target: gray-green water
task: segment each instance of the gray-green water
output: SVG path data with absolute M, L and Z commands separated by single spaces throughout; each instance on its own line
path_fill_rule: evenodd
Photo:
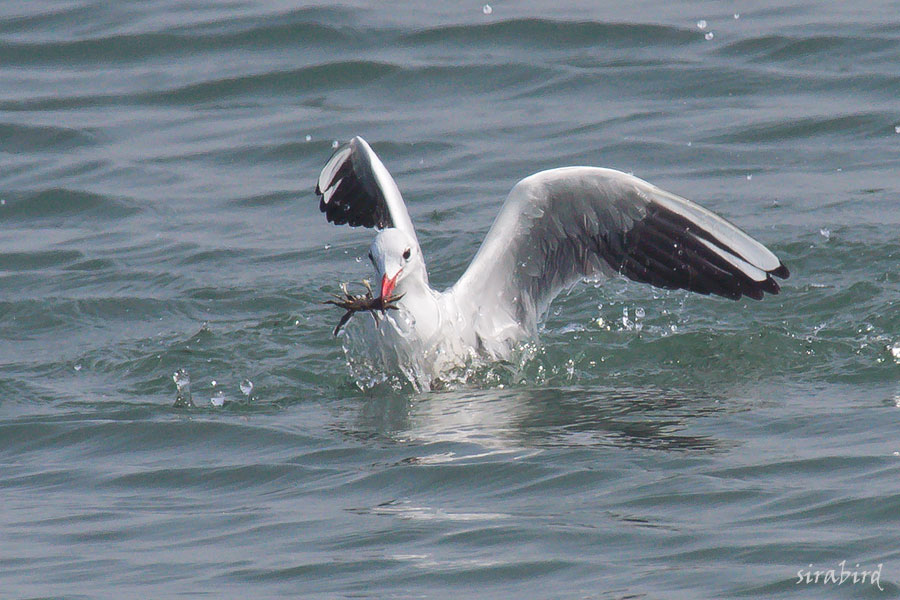
M 900 26 L 896 3 L 533 2 L 368 4 L 300 5 L 290 2 L 33 2 L 0 2 L 0 592 L 3 598 L 166 598 L 204 594 L 215 598 L 883 598 L 900 596 Z M 385 389 L 359 392 L 331 330 L 340 312 L 319 303 L 342 281 L 364 277 L 371 233 L 326 225 L 311 190 L 334 142 L 359 134 L 371 141 L 405 192 L 437 286 L 449 286 L 469 261 L 514 181 L 542 168 L 584 163 L 626 170 L 721 213 L 771 247 L 793 271 L 778 297 L 746 303 L 657 291 L 622 281 L 576 288 L 553 306 L 538 355 L 516 375 L 499 368 L 455 389 L 423 394 Z M 880 570 L 879 582 L 798 583 L 798 572 L 841 568 Z M 196 409 L 175 409 L 174 371 L 189 371 Z M 254 384 L 248 401 L 239 386 L 245 378 Z

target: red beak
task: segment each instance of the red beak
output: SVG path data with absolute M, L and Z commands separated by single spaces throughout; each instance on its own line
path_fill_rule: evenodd
M 399 269 L 392 279 L 385 274 L 382 279 L 381 288 L 381 297 L 386 299 L 390 297 L 395 287 L 398 278 L 403 269 Z

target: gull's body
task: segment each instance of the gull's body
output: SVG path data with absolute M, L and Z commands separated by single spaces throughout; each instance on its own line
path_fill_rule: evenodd
M 562 290 L 587 277 L 621 274 L 631 279 L 670 289 L 678 288 L 735 299 L 746 296 L 760 300 L 766 292 L 776 294 L 780 289 L 773 276 L 788 277 L 788 270 L 771 251 L 727 221 L 700 206 L 620 171 L 591 167 L 567 167 L 540 172 L 521 180 L 511 191 L 476 256 L 459 280 L 447 291 L 439 292 L 429 286 L 426 266 L 409 214 L 394 180 L 367 143 L 358 136 L 336 151 L 322 170 L 317 185 L 321 209 L 332 223 L 379 228 L 369 254 L 384 296 L 400 297 L 398 308 L 375 320 L 382 356 L 392 357 L 385 366 L 433 378 L 473 357 L 492 360 L 508 358 L 521 341 L 535 336 L 538 326 L 553 299 Z

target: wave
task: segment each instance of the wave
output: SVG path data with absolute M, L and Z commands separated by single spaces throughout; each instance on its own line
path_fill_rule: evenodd
M 54 220 L 75 217 L 105 220 L 126 218 L 141 213 L 141 208 L 134 202 L 124 198 L 117 198 L 85 191 L 62 188 L 55 188 L 28 192 L 15 192 L 4 195 L 4 204 L 1 210 L 3 218 L 9 222 L 31 222 L 35 220 L 50 219 Z

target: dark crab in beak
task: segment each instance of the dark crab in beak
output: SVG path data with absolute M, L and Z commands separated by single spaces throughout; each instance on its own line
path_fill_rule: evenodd
M 354 313 L 364 311 L 369 311 L 377 321 L 379 317 L 376 311 L 380 311 L 383 315 L 387 310 L 398 310 L 397 302 L 402 298 L 402 294 L 397 296 L 391 295 L 393 284 L 387 288 L 387 294 L 375 298 L 370 284 L 367 280 L 361 281 L 367 292 L 363 295 L 353 295 L 349 293 L 346 282 L 341 284 L 342 295 L 335 294 L 333 299 L 324 302 L 347 310 L 333 331 L 333 335 L 337 336 L 341 328 L 347 323 Z M 382 292 L 386 287 L 383 281 Z

